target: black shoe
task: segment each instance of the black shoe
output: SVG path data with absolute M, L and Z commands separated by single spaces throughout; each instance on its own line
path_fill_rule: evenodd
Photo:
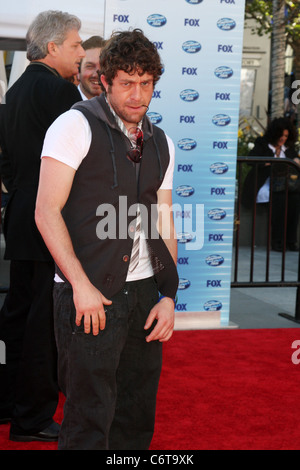
M 47 442 L 53 442 L 58 440 L 58 434 L 59 436 L 60 427 L 58 423 L 53 422 L 46 428 L 44 430 L 34 434 L 17 434 L 10 432 L 9 438 L 11 441 L 20 442 L 42 441 Z

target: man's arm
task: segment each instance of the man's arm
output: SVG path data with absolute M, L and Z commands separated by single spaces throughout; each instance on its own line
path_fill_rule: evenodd
M 36 224 L 55 262 L 59 267 L 72 286 L 73 290 L 73 297 L 76 310 L 76 324 L 80 325 L 83 316 L 85 333 L 89 333 L 92 324 L 93 334 L 97 335 L 100 329 L 105 329 L 105 313 L 103 304 L 105 305 L 112 304 L 90 282 L 83 269 L 74 251 L 68 231 L 62 216 L 61 212 L 68 198 L 72 185 L 75 173 L 74 169 L 52 158 L 46 157 L 42 157 L 39 186 L 37 197 L 35 216 Z
M 156 319 L 157 323 L 154 329 L 146 339 L 149 342 L 155 340 L 164 341 L 168 341 L 171 337 L 173 333 L 175 316 L 175 307 L 173 299 L 165 297 L 153 307 L 148 317 L 145 325 L 145 329 L 149 329 L 155 319 Z M 170 252 L 175 264 L 177 264 L 177 242 L 172 209 L 172 190 L 166 190 L 162 189 L 157 192 L 158 200 L 158 211 L 159 215 L 158 224 L 158 230 L 166 245 Z

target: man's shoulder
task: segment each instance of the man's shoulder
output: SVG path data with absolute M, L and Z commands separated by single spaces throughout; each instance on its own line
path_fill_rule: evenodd
M 104 96 L 100 95 L 95 97 L 88 100 L 82 100 L 74 104 L 71 109 L 79 110 L 88 120 L 88 121 L 93 120 L 102 121 L 112 125 L 114 121 L 113 118 L 111 121 L 105 110 L 104 101 Z
M 40 94 L 43 101 L 46 99 L 50 103 L 52 102 L 59 106 L 63 106 L 66 105 L 68 110 L 74 103 L 81 101 L 81 96 L 76 86 L 71 82 L 65 79 L 60 76 L 55 76 L 53 73 L 52 76 L 47 75 L 47 80 L 44 80 L 41 76 L 41 79 L 37 81 L 36 85 L 37 91 L 36 89 L 37 94 Z
M 50 73 L 44 74 L 40 72 L 36 72 L 38 73 L 37 78 L 38 83 L 41 88 L 44 84 L 46 88 L 47 87 L 52 88 L 56 90 L 62 90 L 66 91 L 71 92 L 76 95 L 81 99 L 80 93 L 79 93 L 78 89 L 75 84 L 59 75 L 55 75 L 54 73 Z
M 54 91 L 63 90 L 72 93 L 77 96 L 81 99 L 80 94 L 76 86 L 72 82 L 65 79 L 58 74 L 55 70 L 51 70 L 51 68 L 41 65 L 34 64 L 30 64 L 19 78 L 13 85 L 11 88 L 11 93 L 15 90 L 21 90 L 25 87 L 30 88 L 37 91 L 42 90 L 48 89 L 49 91 L 54 90 Z
M 30 112 L 44 127 L 49 127 L 54 120 L 61 114 L 70 109 L 72 105 L 81 100 L 80 94 L 74 84 L 50 72 L 46 73 L 42 71 L 37 70 L 33 72 L 25 71 L 18 81 L 12 86 L 7 95 L 6 106 L 6 113 L 7 117 L 13 119 L 15 112 L 15 106 L 21 106 L 23 114 Z
M 154 124 L 152 124 L 152 132 L 155 139 L 157 139 L 162 143 L 167 144 L 169 139 L 164 130 L 158 126 Z

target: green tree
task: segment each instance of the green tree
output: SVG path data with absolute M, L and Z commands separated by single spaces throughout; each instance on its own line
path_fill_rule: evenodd
M 296 79 L 300 80 L 300 0 L 291 1 L 287 0 L 247 0 L 245 10 L 245 19 L 256 19 L 256 25 L 253 29 L 253 33 L 261 35 L 268 34 L 272 36 L 271 85 L 272 89 L 271 118 L 283 115 L 284 107 L 284 87 L 285 55 L 286 47 L 289 43 L 294 53 L 294 68 Z

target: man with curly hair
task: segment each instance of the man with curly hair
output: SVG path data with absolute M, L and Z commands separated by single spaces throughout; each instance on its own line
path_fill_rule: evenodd
M 162 343 L 169 340 L 173 333 L 175 297 L 178 285 L 178 276 L 176 267 L 177 243 L 172 214 L 172 184 L 174 161 L 174 145 L 161 129 L 151 123 L 146 115 L 155 85 L 163 72 L 159 55 L 153 43 L 146 38 L 141 30 L 114 33 L 103 49 L 100 58 L 100 79 L 104 94 L 78 104 L 60 117 L 49 129 L 44 142 L 36 210 L 36 223 L 56 263 L 56 272 L 54 292 L 56 337 L 58 348 L 60 386 L 66 397 L 58 449 L 121 449 L 136 450 L 149 448 L 154 430 L 156 398 L 162 362 Z

